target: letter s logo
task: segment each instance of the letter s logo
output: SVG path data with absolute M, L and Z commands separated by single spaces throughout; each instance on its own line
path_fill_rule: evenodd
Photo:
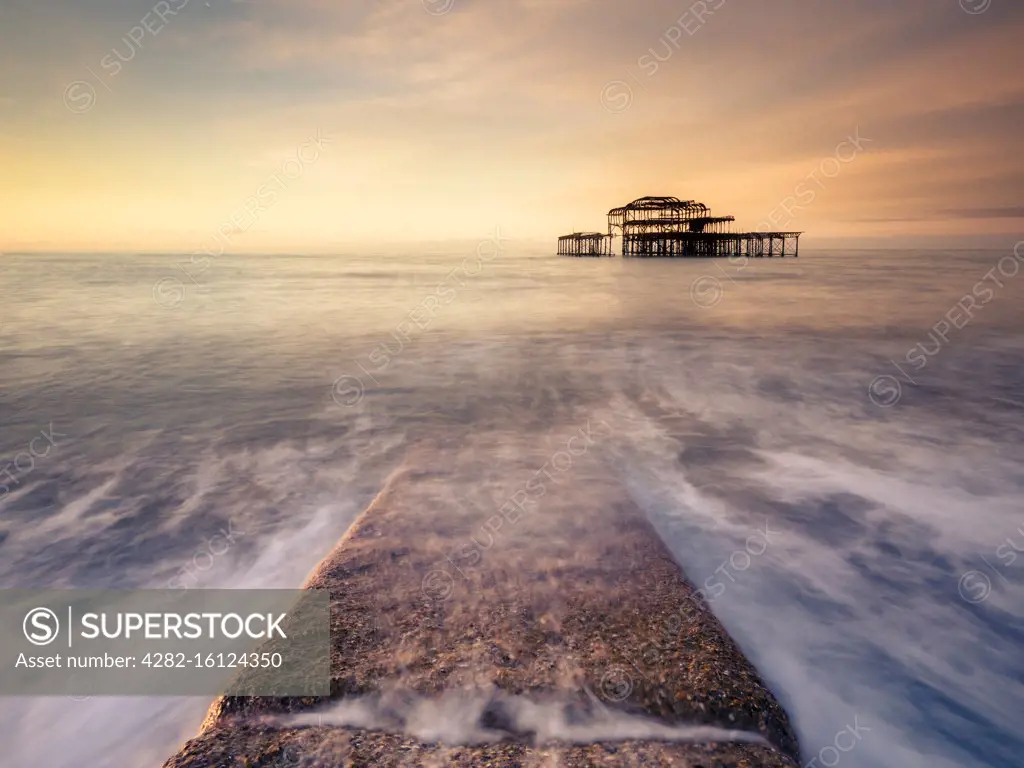
M 47 608 L 35 608 L 27 613 L 23 622 L 23 629 L 26 639 L 34 645 L 41 646 L 50 644 L 57 638 L 59 631 L 59 619 L 53 611 Z

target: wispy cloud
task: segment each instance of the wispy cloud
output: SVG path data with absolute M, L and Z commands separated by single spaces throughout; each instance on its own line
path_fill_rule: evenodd
M 317 124 L 337 135 L 337 150 L 293 204 L 280 206 L 250 237 L 287 240 L 295 247 L 314 237 L 372 238 L 399 206 L 409 211 L 402 232 L 411 237 L 471 236 L 493 219 L 526 236 L 550 237 L 573 223 L 600 226 L 603 210 L 639 194 L 658 192 L 696 197 L 753 225 L 856 125 L 876 142 L 793 226 L 825 234 L 842 235 L 903 222 L 906 232 L 924 231 L 934 217 L 989 232 L 1016 225 L 1010 212 L 1024 195 L 1024 159 L 1017 150 L 1019 126 L 1024 119 L 1023 5 L 996 1 L 983 13 L 968 14 L 955 2 L 865 0 L 855 5 L 796 0 L 770 4 L 726 0 L 694 35 L 683 34 L 666 59 L 666 35 L 689 4 L 652 0 L 639 7 L 606 0 L 453 0 L 447 13 L 433 13 L 418 0 L 339 3 L 329 0 L 195 0 L 139 53 L 87 115 L 70 114 L 60 99 L 66 85 L 123 39 L 146 9 L 126 0 L 97 0 L 87 9 L 72 0 L 43 0 L 15 5 L 0 31 L 0 73 L 6 89 L 0 158 L 20 193 L 2 203 L 19 212 L 21 240 L 52 236 L 54 215 L 69 239 L 123 239 L 131 225 L 111 212 L 145 206 L 155 231 L 185 234 L 202 228 L 204 213 L 250 187 L 273 147 L 287 146 L 296 132 Z M 618 115 L 601 108 L 601 90 L 612 79 L 624 79 L 634 91 L 630 107 Z M 656 54 L 665 59 L 649 77 L 637 63 Z M 350 211 L 351 221 L 340 223 L 336 210 Z

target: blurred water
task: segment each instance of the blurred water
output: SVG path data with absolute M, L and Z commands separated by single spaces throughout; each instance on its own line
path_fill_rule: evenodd
M 808 761 L 845 766 L 1024 766 L 1024 557 L 1024 265 L 1002 252 L 804 252 L 798 260 L 656 261 L 557 258 L 505 242 L 501 251 L 475 244 L 339 256 L 221 256 L 201 272 L 182 255 L 4 255 L 0 261 L 0 479 L 0 587 L 161 587 L 186 578 L 191 586 L 295 587 L 334 544 L 410 447 L 438 431 L 517 433 L 541 423 L 565 433 L 592 416 L 613 427 L 602 454 L 792 714 Z M 5 756 L 18 765 L 158 765 L 199 726 L 206 700 L 65 700 L 0 702 Z

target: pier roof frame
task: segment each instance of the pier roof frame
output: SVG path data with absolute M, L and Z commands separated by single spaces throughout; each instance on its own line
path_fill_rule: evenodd
M 665 210 L 690 212 L 695 210 L 707 212 L 709 209 L 702 203 L 692 200 L 684 201 L 674 196 L 646 196 L 637 199 L 628 204 L 611 209 L 608 213 L 609 216 L 622 215 L 630 211 L 654 211 Z

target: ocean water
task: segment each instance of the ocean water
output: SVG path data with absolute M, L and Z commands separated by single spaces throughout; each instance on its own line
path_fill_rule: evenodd
M 799 259 L 728 262 L 558 258 L 511 240 L 320 256 L 220 256 L 201 268 L 181 255 L 0 255 L 0 587 L 295 587 L 330 549 L 410 448 L 434 433 L 567 434 L 592 420 L 610 427 L 596 446 L 602 460 L 648 515 L 676 558 L 788 709 L 808 762 L 846 768 L 1024 766 L 1024 294 L 1024 263 L 1011 252 L 803 251 Z M 0 699 L 3 764 L 49 767 L 158 765 L 199 727 L 208 699 Z M 454 477 L 452 493 L 472 495 L 474 477 Z

